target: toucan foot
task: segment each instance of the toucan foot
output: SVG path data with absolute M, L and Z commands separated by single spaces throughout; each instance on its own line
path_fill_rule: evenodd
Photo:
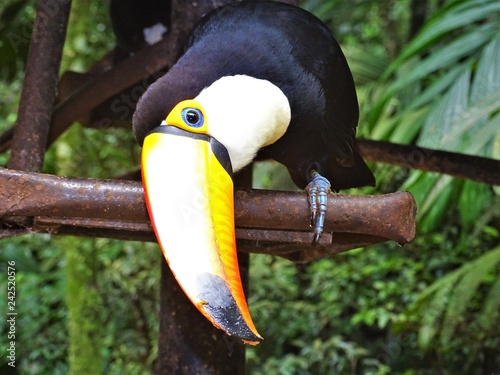
M 313 245 L 318 243 L 323 231 L 325 216 L 327 208 L 327 197 L 331 190 L 331 186 L 330 182 L 316 171 L 312 170 L 311 175 L 312 179 L 305 189 L 308 195 L 308 199 L 310 207 L 311 219 L 310 225 L 314 228 L 314 235 L 312 243 Z

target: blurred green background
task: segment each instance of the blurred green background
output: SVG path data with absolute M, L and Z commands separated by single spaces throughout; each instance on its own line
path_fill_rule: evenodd
M 248 374 L 485 374 L 500 372 L 500 209 L 499 188 L 438 174 L 408 170 L 388 165 L 372 165 L 378 186 L 350 192 L 360 194 L 406 190 L 413 193 L 419 206 L 417 239 L 403 248 L 387 243 L 356 250 L 301 266 L 273 256 L 252 255 L 249 304 L 256 324 L 266 340 L 258 346 L 247 350 Z M 361 114 L 358 136 L 500 159 L 500 32 L 500 2 L 493 0 L 308 0 L 300 4 L 327 22 L 344 49 L 357 85 Z M 156 355 L 160 251 L 155 244 L 44 235 L 32 235 L 0 240 L 0 270 L 6 275 L 8 259 L 17 261 L 17 374 L 153 374 Z M 139 165 L 139 152 L 130 129 L 87 129 L 76 123 L 47 151 L 44 173 L 102 178 L 118 177 Z M 5 0 L 0 7 L 0 132 L 14 125 L 34 13 L 34 0 Z M 83 72 L 115 46 L 106 1 L 74 0 L 61 71 L 70 70 Z M 282 169 L 274 163 L 260 163 L 253 172 L 256 188 L 288 189 L 291 185 Z M 0 278 L 0 301 L 6 301 L 7 276 Z M 5 319 L 0 320 L 2 346 L 8 327 Z M 0 166 L 5 166 L 9 155 L 0 153 Z M 7 357 L 1 354 L 0 368 L 6 369 Z

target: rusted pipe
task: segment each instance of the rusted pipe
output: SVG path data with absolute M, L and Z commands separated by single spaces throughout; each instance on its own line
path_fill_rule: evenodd
M 404 145 L 381 141 L 377 141 L 361 139 L 357 141 L 357 146 L 363 158 L 367 161 L 380 162 L 395 165 L 406 168 L 434 172 L 451 175 L 456 177 L 463 178 L 492 185 L 500 185 L 500 160 L 491 159 L 482 157 L 452 152 L 431 149 L 410 145 Z
M 54 142 L 73 122 L 88 115 L 91 111 L 111 98 L 128 89 L 130 93 L 117 97 L 110 110 L 115 112 L 116 118 L 129 121 L 135 108 L 135 104 L 147 87 L 162 75 L 161 70 L 166 68 L 174 62 L 175 54 L 171 47 L 171 39 L 168 35 L 156 44 L 144 49 L 110 69 L 91 76 L 88 81 L 66 97 L 51 110 L 52 122 L 46 144 L 44 148 Z M 0 136 L 0 152 L 6 151 L 12 143 L 13 132 L 10 128 Z M 110 125 L 104 120 L 101 126 L 106 127 Z
M 407 215 L 415 209 L 414 201 L 410 193 L 400 192 L 390 194 L 370 196 L 342 195 L 338 194 L 330 195 L 328 201 L 328 209 L 324 231 L 376 235 L 402 243 L 408 242 L 414 235 L 414 214 Z M 293 192 L 258 190 L 240 190 L 236 192 L 235 213 L 236 227 L 284 230 L 296 230 L 309 231 L 309 209 L 305 193 Z
M 29 173 L 8 169 L 0 168 L 0 216 L 40 216 L 73 217 L 92 219 L 117 220 L 135 222 L 147 222 L 148 218 L 144 205 L 141 183 L 121 180 L 105 180 L 70 178 L 38 173 Z
M 56 2 L 52 0 L 38 0 L 36 8 L 36 14 L 27 61 L 26 72 L 20 102 L 18 117 L 12 140 L 11 156 L 8 164 L 10 168 L 29 171 L 41 171 L 48 137 L 52 114 L 52 108 L 55 98 L 60 64 L 71 5 L 71 0 L 61 0 Z
M 143 233 L 150 231 L 149 220 L 145 206 L 142 187 L 139 182 L 118 180 L 102 180 L 62 177 L 37 173 L 29 173 L 0 168 L 0 216 L 42 216 L 47 226 L 49 218 L 70 226 L 70 220 L 77 220 L 81 227 L 83 222 L 94 223 L 93 228 L 101 228 Z M 333 241 L 337 232 L 373 236 L 396 241 L 401 244 L 411 241 L 415 234 L 415 223 L 416 209 L 414 199 L 409 193 L 398 192 L 390 194 L 375 196 L 330 195 L 326 220 L 325 233 L 333 232 Z M 250 190 L 237 190 L 235 194 L 235 216 L 236 226 L 241 229 L 265 230 L 269 240 L 273 229 L 283 238 L 283 231 L 298 231 L 309 232 L 309 210 L 307 201 L 304 193 Z M 273 242 L 280 242 L 279 237 L 275 237 Z
M 55 109 L 49 139 L 49 144 L 54 141 L 67 129 L 70 124 L 85 115 L 105 101 L 130 87 L 130 96 L 118 98 L 113 109 L 118 117 L 123 117 L 123 121 L 130 117 L 135 109 L 135 103 L 150 84 L 162 75 L 157 73 L 173 62 L 175 54 L 171 49 L 171 42 L 167 34 L 163 40 L 125 60 L 115 67 L 96 76 L 72 95 L 58 105 Z

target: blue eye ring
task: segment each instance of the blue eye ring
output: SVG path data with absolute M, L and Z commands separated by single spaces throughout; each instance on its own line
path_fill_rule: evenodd
M 181 116 L 184 122 L 189 126 L 195 128 L 200 128 L 204 123 L 204 118 L 203 114 L 200 110 L 196 108 L 189 107 L 184 109 L 181 112 Z

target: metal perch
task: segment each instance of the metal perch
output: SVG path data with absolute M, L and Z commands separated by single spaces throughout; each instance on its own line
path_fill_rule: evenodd
M 309 246 L 311 239 L 308 204 L 304 193 L 244 189 L 235 191 L 235 218 L 240 251 L 278 255 L 297 262 L 305 262 L 370 244 L 391 240 L 404 244 L 412 240 L 415 235 L 416 204 L 410 193 L 401 192 L 375 196 L 330 195 L 325 226 L 325 233 L 317 246 Z M 139 182 L 118 180 L 103 180 L 63 177 L 37 173 L 30 173 L 0 168 L 0 210 L 1 236 L 30 232 L 92 236 L 148 241 L 155 241 L 145 206 L 142 187 Z M 34 217 L 33 225 L 27 228 L 16 228 L 9 225 L 9 217 Z

